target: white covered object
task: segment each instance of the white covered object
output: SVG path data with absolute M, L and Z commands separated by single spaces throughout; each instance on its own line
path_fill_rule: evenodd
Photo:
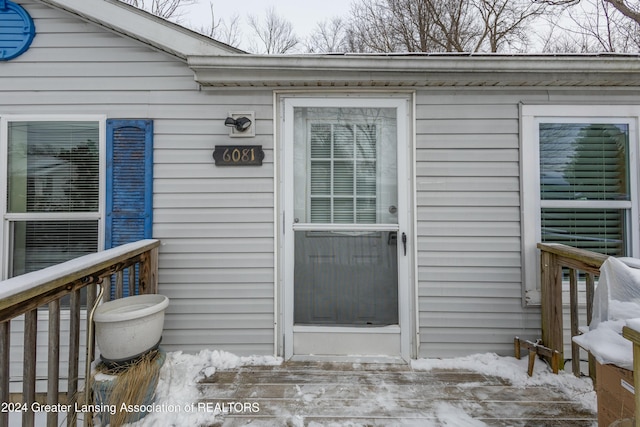
M 633 354 L 631 342 L 622 337 L 622 328 L 626 325 L 628 320 L 640 318 L 640 259 L 630 258 L 619 258 L 609 257 L 602 265 L 600 269 L 600 277 L 594 293 L 593 310 L 593 316 L 587 333 L 573 338 L 575 342 L 588 351 L 602 364 L 613 364 L 626 369 L 633 369 Z
M 163 295 L 153 294 L 127 297 L 110 301 L 100 305 L 96 310 L 94 316 L 97 344 L 104 358 L 114 361 L 124 361 L 140 355 L 156 346 L 161 338 L 164 322 L 164 312 L 169 303 L 169 299 Z

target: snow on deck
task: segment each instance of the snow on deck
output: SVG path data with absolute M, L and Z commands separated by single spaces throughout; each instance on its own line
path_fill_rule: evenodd
M 527 361 L 493 354 L 483 354 L 457 359 L 423 359 L 407 364 L 333 363 L 319 362 L 284 362 L 272 357 L 241 358 L 225 352 L 204 351 L 195 356 L 170 352 L 157 391 L 157 403 L 182 408 L 190 402 L 194 402 L 188 413 L 181 409 L 171 413 L 152 413 L 137 423 L 135 427 L 180 425 L 203 426 L 418 426 L 424 427 L 449 426 L 530 426 L 595 427 L 597 423 L 596 396 L 590 378 L 577 378 L 565 371 L 555 376 L 543 362 L 536 364 L 533 377 L 527 375 Z
M 483 426 L 518 427 L 597 427 L 596 395 L 590 378 L 577 378 L 567 371 L 556 375 L 542 362 L 536 363 L 532 378 L 527 375 L 527 361 L 488 353 L 453 359 L 421 359 L 405 364 L 306 362 L 283 362 L 278 358 L 266 356 L 242 357 L 220 351 L 204 350 L 197 354 L 169 353 L 161 370 L 154 403 L 146 409 L 150 413 L 128 427 L 170 427 L 174 426 L 231 427 L 237 426 L 340 427 L 416 426 L 423 427 L 479 427 Z M 36 426 L 45 426 L 46 411 L 36 413 Z M 20 412 L 11 412 L 9 425 L 20 425 Z M 90 413 L 80 413 L 79 422 Z M 67 415 L 60 414 L 59 423 Z

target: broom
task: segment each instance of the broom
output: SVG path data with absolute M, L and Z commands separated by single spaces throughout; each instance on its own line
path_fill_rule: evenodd
M 96 373 L 100 373 L 117 376 L 117 380 L 113 381 L 107 392 L 107 402 L 102 402 L 116 408 L 115 414 L 109 416 L 109 423 L 111 427 L 118 427 L 129 422 L 138 421 L 142 416 L 130 419 L 136 415 L 123 410 L 121 411 L 122 405 L 144 405 L 145 401 L 148 397 L 150 387 L 156 383 L 159 375 L 160 365 L 156 360 L 159 355 L 159 351 L 155 350 L 142 356 L 131 364 L 124 366 L 119 366 L 110 369 L 105 364 L 100 364 L 96 369 Z

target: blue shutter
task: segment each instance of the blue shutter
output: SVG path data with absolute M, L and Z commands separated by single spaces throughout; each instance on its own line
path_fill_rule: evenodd
M 153 122 L 149 120 L 131 120 L 111 119 L 106 122 L 107 139 L 106 200 L 105 248 L 109 249 L 120 245 L 152 237 L 153 164 Z M 125 274 L 124 297 L 128 292 L 127 278 Z

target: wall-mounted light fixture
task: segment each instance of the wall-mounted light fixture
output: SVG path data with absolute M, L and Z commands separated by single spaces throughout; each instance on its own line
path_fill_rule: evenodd
M 240 117 L 236 119 L 232 117 L 227 117 L 225 121 L 225 126 L 230 127 L 235 127 L 236 130 L 240 132 L 244 132 L 251 126 L 252 122 L 249 118 L 245 117 Z
M 224 123 L 230 130 L 229 136 L 234 137 L 251 137 L 255 136 L 255 126 L 253 126 L 254 120 L 254 112 L 230 112 Z

